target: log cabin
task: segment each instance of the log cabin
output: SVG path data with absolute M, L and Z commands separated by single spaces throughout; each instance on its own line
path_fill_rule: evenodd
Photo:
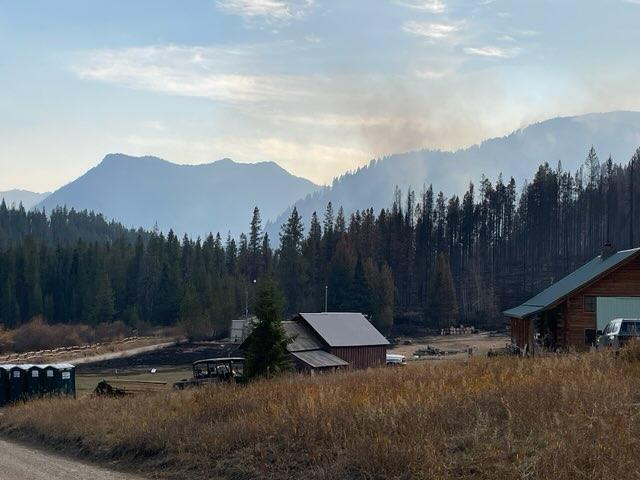
M 607 244 L 598 256 L 520 305 L 503 312 L 509 323 L 512 343 L 530 353 L 534 353 L 537 344 L 542 344 L 549 349 L 576 350 L 585 350 L 594 345 L 598 336 L 609 321 L 615 318 L 640 318 L 640 248 L 618 251 Z

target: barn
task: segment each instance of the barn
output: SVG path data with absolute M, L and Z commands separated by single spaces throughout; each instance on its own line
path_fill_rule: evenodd
M 329 371 L 347 367 L 360 369 L 378 366 L 386 364 L 386 351 L 390 342 L 360 313 L 326 312 L 324 313 L 299 313 L 290 320 L 282 322 L 284 329 L 293 340 L 287 347 L 292 361 L 298 371 L 306 372 Z
M 536 345 L 535 339 L 550 349 L 567 349 L 584 350 L 595 344 L 598 335 L 609 321 L 615 318 L 640 318 L 640 248 L 618 251 L 607 244 L 600 255 L 520 305 L 503 312 L 509 323 L 512 342 L 521 348 L 533 353 Z
M 389 342 L 369 321 L 362 313 L 325 312 L 323 313 L 301 313 L 294 317 L 292 322 L 296 322 L 302 327 L 307 329 L 319 342 L 322 350 L 337 358 L 341 359 L 353 368 L 368 368 L 386 364 L 386 352 Z

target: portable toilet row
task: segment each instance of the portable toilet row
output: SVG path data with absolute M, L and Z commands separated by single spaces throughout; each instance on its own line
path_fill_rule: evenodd
M 38 365 L 0 365 L 0 406 L 19 400 L 25 400 L 29 398 L 53 395 L 75 396 L 75 367 L 70 364 L 60 363 L 62 364 Z

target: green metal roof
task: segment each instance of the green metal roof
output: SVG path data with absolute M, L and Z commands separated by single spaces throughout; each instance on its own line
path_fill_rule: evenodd
M 521 305 L 503 312 L 504 316 L 519 318 L 521 319 L 546 310 L 554 306 L 560 301 L 572 293 L 593 281 L 609 271 L 630 259 L 636 254 L 640 252 L 640 247 L 628 250 L 618 251 L 603 259 L 602 256 L 598 256 L 573 272 L 547 288 L 535 296 L 526 301 Z

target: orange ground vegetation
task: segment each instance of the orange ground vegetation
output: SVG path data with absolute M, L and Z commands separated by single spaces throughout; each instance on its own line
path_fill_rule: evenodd
M 161 478 L 191 479 L 220 478 L 399 479 L 621 479 L 640 478 L 640 365 L 637 355 L 586 354 L 532 359 L 502 358 L 415 364 L 402 368 L 384 368 L 313 377 L 291 376 L 256 382 L 244 387 L 223 385 L 202 389 L 117 399 L 58 399 L 33 402 L 12 408 L 0 417 L 0 431 L 6 435 L 36 441 L 99 461 L 115 461 L 119 466 Z

